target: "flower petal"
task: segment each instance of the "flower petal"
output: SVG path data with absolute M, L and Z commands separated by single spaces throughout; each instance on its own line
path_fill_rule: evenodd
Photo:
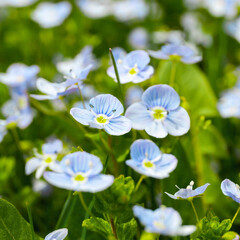
M 202 59 L 202 57 L 200 56 L 193 56 L 189 57 L 185 57 L 181 59 L 182 62 L 188 64 L 193 64 L 201 61 Z
M 60 229 L 59 229 L 52 232 L 47 235 L 44 240 L 63 240 L 68 234 L 68 229 L 64 228 Z
M 84 125 L 89 125 L 89 122 L 93 121 L 93 120 L 95 116 L 91 111 L 84 109 L 76 108 L 72 108 L 70 111 L 70 113 L 76 121 L 77 121 Z
M 196 229 L 196 226 L 192 225 L 185 225 L 187 226 L 182 226 L 178 229 L 177 234 L 178 235 L 183 236 L 187 236 L 191 234 L 196 231 L 197 227 Z
M 158 121 L 152 121 L 150 124 L 149 123 L 145 129 L 146 132 L 151 136 L 158 138 L 163 138 L 167 136 L 168 134 L 167 130 L 166 129 L 163 125 L 162 122 Z
M 207 187 L 211 184 L 207 183 L 204 185 L 199 187 L 194 190 L 194 194 L 197 195 L 195 196 L 203 194 L 207 188 Z
M 228 179 L 225 179 L 221 184 L 221 189 L 224 195 L 228 196 L 234 200 L 235 201 L 239 203 L 240 203 L 240 191 L 236 184 Z
M 121 103 L 117 98 L 110 94 L 101 94 L 95 97 L 90 100 L 90 105 L 92 106 L 92 110 L 97 114 L 103 114 L 109 117 L 113 115 L 117 117 L 118 116 L 123 113 L 124 109 Z
M 57 139 L 52 139 L 50 140 L 46 143 L 42 145 L 42 152 L 45 154 L 55 154 L 59 153 L 62 149 L 63 148 L 63 144 L 61 140 Z
M 53 100 L 58 98 L 59 96 L 45 95 L 31 94 L 30 93 L 30 97 L 31 97 L 37 100 Z
M 146 107 L 141 103 L 135 103 L 128 107 L 126 111 L 125 116 L 132 121 L 132 128 L 139 130 L 144 130 L 146 126 L 152 122 L 153 120 L 149 112 Z
M 155 51 L 150 50 L 148 51 L 150 56 L 154 58 L 161 59 L 166 59 L 164 60 L 169 59 L 169 56 L 161 50 Z
M 32 159 L 28 160 L 25 166 L 25 172 L 28 176 L 29 175 L 35 171 L 41 164 L 42 161 L 40 159 L 36 158 L 30 158 Z
M 161 161 L 156 162 L 156 172 L 160 171 L 163 172 L 169 173 L 173 171 L 176 168 L 178 161 L 174 155 L 170 154 L 163 154 L 160 160 Z
M 140 72 L 139 72 L 137 76 L 138 76 L 138 78 L 134 78 L 133 81 L 133 83 L 138 83 L 144 81 L 148 79 L 152 76 L 154 72 L 154 68 L 152 66 L 148 66 L 146 67 Z
M 108 133 L 108 134 L 117 136 L 122 135 L 127 133 L 131 130 L 132 124 L 132 122 L 127 118 L 123 116 L 119 116 L 119 117 L 114 118 L 110 120 L 108 124 L 104 126 L 105 131 Z
M 189 116 L 187 112 L 184 108 L 180 107 L 177 108 L 177 109 L 173 111 L 169 111 L 169 112 L 166 119 L 163 121 L 163 125 L 166 129 L 168 133 L 174 136 L 180 136 L 188 132 L 190 128 L 190 120 Z
M 171 87 L 167 85 L 163 84 L 158 84 L 160 85 L 155 85 L 150 87 L 143 93 L 142 100 L 144 104 L 150 108 L 157 107 L 162 107 L 167 110 L 173 110 L 177 108 L 180 104 L 180 98 L 176 91 Z
M 137 65 L 137 66 L 139 70 L 143 70 L 148 64 L 150 61 L 150 60 L 149 56 L 147 52 L 142 50 L 137 50 L 130 52 L 124 59 L 123 61 L 123 65 L 129 68 L 132 68 Z

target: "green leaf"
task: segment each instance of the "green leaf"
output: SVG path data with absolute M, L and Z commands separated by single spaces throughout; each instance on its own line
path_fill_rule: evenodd
M 227 240 L 233 240 L 239 235 L 236 233 L 231 231 L 226 233 L 222 236 L 222 239 Z
M 0 176 L 0 180 L 1 184 L 7 180 L 13 175 L 13 171 L 15 166 L 15 160 L 16 159 L 7 157 L 4 157 L 0 158 L 0 172 L 1 172 Z
M 196 117 L 203 115 L 210 117 L 217 116 L 218 114 L 216 107 L 217 100 L 215 95 L 204 73 L 195 65 L 189 65 L 178 63 L 176 72 L 175 85 L 174 87 L 179 94 L 179 95 L 184 97 L 189 105 L 190 110 L 192 114 Z M 170 79 L 171 69 L 172 64 L 168 61 L 163 61 L 160 67 L 160 70 L 158 74 L 158 82 L 168 84 Z
M 90 219 L 87 219 L 83 221 L 82 226 L 87 228 L 88 230 L 99 233 L 101 235 L 106 238 L 107 238 L 112 235 L 112 233 L 110 224 L 106 221 L 104 219 L 95 217 L 91 217 Z
M 5 200 L 1 199 L 0 200 L 0 239 L 3 240 L 28 240 L 32 239 L 31 227 L 19 213 L 15 207 L 10 203 Z M 40 240 L 40 238 L 36 236 L 34 240 Z
M 132 238 L 136 235 L 137 231 L 137 223 L 135 219 L 133 217 L 130 222 L 119 224 L 117 226 L 117 235 L 120 240 L 129 240 L 134 239 Z
M 159 235 L 157 234 L 144 232 L 141 234 L 140 240 L 155 240 L 159 238 Z

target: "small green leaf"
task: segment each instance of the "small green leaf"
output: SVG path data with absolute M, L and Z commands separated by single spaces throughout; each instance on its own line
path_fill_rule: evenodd
M 134 239 L 132 238 L 136 235 L 137 231 L 137 223 L 135 219 L 133 217 L 129 222 L 120 224 L 117 225 L 117 235 L 119 239 L 124 240 L 129 240 Z
M 140 240 L 155 240 L 159 238 L 159 235 L 157 234 L 144 232 L 141 234 Z
M 236 233 L 231 231 L 226 233 L 222 236 L 222 239 L 227 240 L 233 240 L 239 235 Z
M 78 147 L 74 148 L 76 147 L 72 147 L 72 149 L 70 153 L 79 152 L 79 151 L 82 152 L 83 150 L 79 145 Z
M 101 235 L 106 238 L 107 238 L 112 235 L 111 227 L 109 223 L 103 219 L 102 218 L 92 217 L 83 221 L 82 226 L 82 227 L 86 227 L 88 230 L 99 233 Z

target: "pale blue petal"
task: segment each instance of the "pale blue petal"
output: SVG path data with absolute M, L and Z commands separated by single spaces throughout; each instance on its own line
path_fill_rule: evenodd
M 167 130 L 163 125 L 161 121 L 152 121 L 151 123 L 146 126 L 145 131 L 151 136 L 158 138 L 163 138 L 167 136 L 168 134 Z
M 181 59 L 182 62 L 188 64 L 193 64 L 201 61 L 202 59 L 202 57 L 200 56 L 194 56 L 190 57 L 185 57 Z
M 72 108 L 70 111 L 70 113 L 76 121 L 77 121 L 84 125 L 89 125 L 89 124 L 95 117 L 95 116 L 91 111 L 84 109 L 76 108 Z
M 150 53 L 148 54 L 154 58 L 161 59 L 165 59 L 163 60 L 169 59 L 169 58 L 168 54 L 164 53 L 162 50 L 156 51 L 149 50 L 148 52 Z
M 30 175 L 32 173 L 40 166 L 42 161 L 40 159 L 36 158 L 33 158 L 29 159 L 26 163 L 25 167 L 25 171 L 26 175 Z
M 154 219 L 154 212 L 152 210 L 143 208 L 143 207 L 135 205 L 133 208 L 133 210 L 134 216 L 138 218 L 142 225 L 143 224 L 144 226 L 151 225 Z
M 121 84 L 122 82 L 123 84 L 122 79 L 123 75 L 127 73 L 128 73 L 129 70 L 123 67 L 122 64 L 117 64 L 117 68 L 119 75 Z M 114 66 L 112 66 L 108 68 L 107 71 L 108 76 L 110 76 L 112 78 L 116 79 L 116 75 L 115 73 Z
M 123 49 L 119 47 L 116 47 L 112 49 L 112 51 L 115 61 L 118 62 L 118 60 L 123 60 L 123 59 L 126 55 L 126 51 Z
M 163 125 L 168 133 L 174 136 L 180 136 L 188 132 L 190 128 L 190 120 L 189 116 L 187 112 L 184 108 L 180 107 L 179 106 L 176 110 L 170 111 L 169 112 L 166 118 L 163 122 Z
M 155 163 L 156 165 L 156 172 L 160 171 L 168 173 L 172 172 L 176 168 L 178 161 L 174 155 L 170 154 L 162 154 L 162 155 L 161 159 L 157 162 Z
M 53 139 L 51 140 L 46 143 L 42 145 L 42 152 L 45 154 L 55 154 L 59 153 L 62 149 L 63 148 L 63 144 L 61 140 L 57 139 Z
M 124 109 L 121 103 L 117 98 L 110 94 L 102 94 L 95 97 L 90 100 L 90 106 L 91 106 L 93 111 L 97 114 L 103 114 L 109 117 L 113 115 L 117 117 L 118 116 L 123 113 Z
M 141 103 L 135 103 L 128 107 L 126 111 L 125 116 L 132 121 L 132 128 L 139 130 L 144 130 L 153 120 L 149 112 L 146 107 L 146 106 Z
M 76 153 L 69 154 L 64 157 L 60 163 L 63 170 L 64 171 L 70 174 L 79 173 L 77 172 L 87 173 L 88 171 L 89 176 L 92 176 L 97 174 L 101 172 L 103 168 L 102 164 L 99 158 L 93 155 L 86 152 L 74 152 Z
M 30 94 L 30 98 L 31 97 L 37 100 L 52 100 L 60 98 L 56 95 L 57 96 L 49 95 L 44 95 Z
M 152 76 L 154 72 L 154 68 L 152 66 L 148 66 L 145 68 L 140 72 L 139 72 L 137 76 L 139 76 L 141 80 L 142 81 L 135 79 L 133 81 L 133 83 L 138 83 L 144 81 L 148 79 Z
M 176 200 L 177 199 L 178 199 L 176 196 L 166 192 L 164 193 L 166 194 L 171 198 Z
M 89 178 L 87 181 L 82 184 L 75 186 L 75 190 L 81 192 L 89 192 L 93 193 L 100 192 L 106 189 L 112 185 L 114 181 L 114 177 L 110 175 L 99 174 L 99 175 L 94 176 Z
M 64 228 L 60 229 L 59 229 L 52 232 L 47 235 L 44 240 L 61 240 L 65 239 L 65 238 L 68 234 L 68 229 Z
M 141 70 L 142 70 L 149 64 L 150 60 L 148 53 L 142 50 L 135 50 L 137 51 L 133 51 L 128 54 L 127 55 L 124 59 L 123 61 L 123 65 L 131 69 L 132 68 L 136 65 L 137 65 L 138 69 Z
M 180 226 L 182 227 L 178 228 L 177 235 L 182 236 L 186 236 L 190 235 L 197 230 L 197 227 L 193 225 L 186 225 L 184 226 Z
M 156 144 L 150 140 L 146 140 L 141 139 L 137 140 L 131 145 L 130 150 L 130 154 L 132 159 L 137 161 L 141 162 L 145 159 L 152 160 L 156 159 L 156 158 L 161 156 L 162 153 L 161 152 Z
M 211 184 L 207 183 L 204 185 L 199 187 L 194 190 L 194 194 L 197 195 L 195 196 L 203 194 L 207 188 L 207 187 Z
M 48 95 L 54 96 L 57 95 L 58 91 L 58 90 L 55 86 L 55 84 L 50 82 L 45 79 L 41 78 L 39 78 L 36 83 L 38 90 Z
M 228 196 L 234 200 L 235 201 L 239 203 L 240 203 L 240 190 L 235 183 L 229 180 L 230 179 L 225 179 L 221 184 L 221 189 L 224 195 Z
M 132 124 L 132 122 L 127 118 L 123 116 L 121 116 L 114 118 L 110 119 L 109 123 L 104 126 L 105 131 L 108 133 L 108 134 L 117 136 L 122 135 L 127 133 L 131 130 Z
M 157 107 L 162 107 L 167 110 L 173 110 L 177 108 L 180 104 L 180 98 L 176 91 L 171 87 L 167 85 L 163 84 L 159 84 L 161 85 L 155 85 L 150 87 L 143 93 L 142 100 L 144 104 L 150 108 Z
M 64 173 L 46 172 L 44 174 L 44 178 L 46 179 L 48 183 L 57 187 L 69 190 L 74 190 L 74 183 L 70 175 L 68 175 Z

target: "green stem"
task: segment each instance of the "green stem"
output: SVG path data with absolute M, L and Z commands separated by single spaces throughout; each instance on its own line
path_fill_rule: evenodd
M 28 204 L 26 205 L 28 214 L 29 221 L 31 228 L 32 240 L 35 240 L 34 228 L 33 223 L 32 217 L 29 205 Z
M 23 150 L 22 150 L 19 137 L 16 127 L 12 128 L 11 129 L 12 135 L 17 147 L 20 153 L 21 152 L 23 155 Z
M 174 85 L 176 75 L 176 71 L 177 63 L 173 61 L 172 64 L 172 66 L 170 78 L 169 85 L 173 87 Z
M 70 190 L 69 193 L 63 208 L 57 223 L 55 229 L 57 229 L 65 227 L 70 217 L 75 205 L 76 201 L 77 198 L 74 197 L 72 192 Z
M 233 224 L 240 210 L 240 206 L 239 206 L 236 213 L 235 214 L 232 220 L 232 224 Z
M 83 196 L 81 192 L 78 192 L 78 195 L 81 203 L 83 207 L 86 212 L 87 213 L 89 214 L 87 215 L 94 217 L 94 216 L 89 209 L 86 204 L 84 200 Z
M 86 109 L 86 108 L 84 100 L 81 89 L 78 83 L 77 84 L 79 91 L 80 96 L 84 109 Z
M 142 175 L 141 176 L 137 184 L 136 183 L 135 192 L 139 189 L 139 188 L 142 182 L 145 177 L 146 176 Z
M 119 91 L 120 93 L 123 106 L 124 106 L 124 97 L 122 89 L 122 85 L 121 84 L 119 75 L 116 63 L 113 55 L 112 50 L 113 49 L 109 48 L 110 55 L 113 63 L 114 69 L 116 76 L 116 77 L 118 84 Z
M 191 205 L 193 209 L 197 222 L 198 224 L 199 222 L 199 218 L 195 207 L 193 203 L 193 200 L 190 200 Z
M 118 240 L 116 229 L 115 225 L 114 220 L 111 216 L 110 218 L 110 223 L 112 232 L 115 238 L 115 240 Z

